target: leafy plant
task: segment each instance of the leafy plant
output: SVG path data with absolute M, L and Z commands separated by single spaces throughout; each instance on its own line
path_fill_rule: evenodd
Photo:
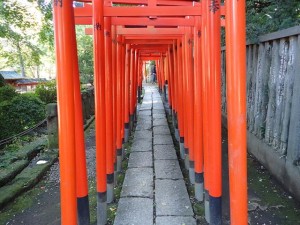
M 21 94 L 23 95 L 18 95 L 14 97 L 11 101 L 4 101 L 0 103 L 0 129 L 1 131 L 0 136 L 0 140 L 11 136 L 19 133 L 33 126 L 45 118 L 45 106 L 43 102 L 39 98 L 33 94 Z
M 46 104 L 53 103 L 57 102 L 57 93 L 56 84 L 55 80 L 44 83 L 40 84 L 36 87 L 36 88 L 35 92 L 38 97 Z
M 81 83 L 85 84 L 89 83 L 93 83 L 94 66 L 93 63 L 93 40 L 91 36 L 87 35 L 85 35 L 84 30 L 87 26 L 76 26 L 76 34 L 78 46 L 78 59 L 80 75 L 80 79 Z
M 6 85 L 1 87 L 0 88 L 0 102 L 6 101 L 10 101 L 13 98 L 18 95 L 18 94 L 15 89 L 15 88 L 10 85 Z
M 255 43 L 258 39 L 258 36 L 268 33 L 298 25 L 300 24 L 300 0 L 291 0 L 287 2 L 286 0 L 247 0 L 247 39 Z
M 0 87 L 6 86 L 5 85 L 5 78 L 4 80 L 3 76 L 0 75 Z

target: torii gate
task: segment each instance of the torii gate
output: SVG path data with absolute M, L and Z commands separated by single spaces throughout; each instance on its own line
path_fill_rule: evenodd
M 92 24 L 94 29 L 87 29 L 85 34 L 93 34 L 94 42 L 95 108 L 96 134 L 97 224 L 106 224 L 106 201 L 112 201 L 113 195 L 114 166 L 120 167 L 120 161 L 122 157 L 122 143 L 128 139 L 131 124 L 134 119 L 137 103 L 135 94 L 141 87 L 142 60 L 155 59 L 158 64 L 159 88 L 167 79 L 170 89 L 170 107 L 178 122 L 178 133 L 180 141 L 181 157 L 187 160 L 191 182 L 195 182 L 196 199 L 203 200 L 203 181 L 209 207 L 210 217 L 206 219 L 212 224 L 221 224 L 221 125 L 220 30 L 221 24 L 226 26 L 226 65 L 229 157 L 230 197 L 231 225 L 247 225 L 247 176 L 246 153 L 246 105 L 245 0 L 225 0 L 225 6 L 221 6 L 220 0 L 203 0 L 199 2 L 170 0 L 118 0 L 114 1 L 86 0 L 83 8 L 73 8 L 72 0 L 54 0 L 54 14 L 58 99 L 60 160 L 62 224 L 76 224 L 78 219 L 78 224 L 88 224 L 88 194 L 80 95 L 79 78 L 75 32 L 75 24 Z M 113 4 L 126 4 L 132 5 L 114 7 Z M 226 21 L 220 16 L 225 16 Z

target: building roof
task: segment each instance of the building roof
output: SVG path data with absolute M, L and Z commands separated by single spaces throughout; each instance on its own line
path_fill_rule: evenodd
M 42 83 L 48 81 L 44 78 L 22 78 L 24 79 L 20 79 L 15 82 L 15 84 L 19 85 L 26 84 L 24 85 L 29 84 L 33 84 Z
M 0 75 L 6 80 L 12 80 L 19 79 L 23 79 L 24 77 L 16 72 L 17 71 L 0 71 Z

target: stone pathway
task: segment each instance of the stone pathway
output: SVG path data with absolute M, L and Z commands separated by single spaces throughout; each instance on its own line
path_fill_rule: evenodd
M 128 169 L 126 173 L 120 199 L 114 224 L 117 225 L 180 225 L 184 224 L 189 225 L 196 225 L 193 211 L 177 158 L 170 131 L 168 125 L 163 104 L 159 93 L 156 87 L 145 87 L 145 94 L 143 102 L 138 113 L 138 120 L 128 165 Z

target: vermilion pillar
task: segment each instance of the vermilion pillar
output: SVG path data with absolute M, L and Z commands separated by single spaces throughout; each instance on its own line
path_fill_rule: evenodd
M 183 71 L 182 64 L 183 66 L 182 59 L 182 42 L 180 37 L 178 40 L 177 38 L 177 55 L 178 75 L 178 118 L 178 122 L 180 145 L 180 154 L 182 159 L 184 159 L 185 154 L 184 149 L 184 124 L 183 113 L 184 115 L 183 108 L 184 108 L 183 103 L 184 98 L 183 97 Z
M 105 90 L 106 92 L 105 99 L 106 121 L 105 119 L 106 127 L 106 159 L 107 189 L 107 202 L 109 203 L 113 201 L 113 194 L 114 172 L 114 160 L 113 156 L 114 156 L 113 127 L 113 88 L 112 65 L 112 59 L 111 24 L 111 17 L 104 17 L 104 36 L 105 58 Z
M 117 53 L 116 51 L 117 57 L 116 66 L 117 72 L 116 76 L 117 84 L 116 88 L 117 90 L 117 94 L 116 98 L 117 104 L 116 108 L 117 118 L 117 128 L 116 126 L 117 132 L 117 144 L 116 142 L 117 150 L 117 171 L 121 170 L 122 150 L 122 129 L 123 119 L 122 115 L 123 107 L 122 108 L 123 102 L 122 96 L 123 91 L 122 84 L 122 77 L 124 76 L 122 73 L 122 55 L 123 57 L 122 50 L 122 38 L 119 34 L 117 37 Z
M 73 45 L 73 72 L 74 78 L 73 76 L 74 88 L 74 98 L 75 130 L 75 134 L 76 164 L 76 183 L 77 201 L 77 205 L 78 225 L 86 225 L 90 223 L 89 207 L 88 190 L 87 174 L 86 159 L 85 147 L 84 136 L 82 105 L 81 91 L 80 84 L 80 77 L 79 72 L 77 51 L 76 34 L 75 29 L 74 14 L 73 16 L 73 23 L 71 27 L 73 28 L 73 32 L 75 35 L 72 39 Z
M 58 96 L 58 108 L 59 130 L 60 169 L 61 206 L 61 223 L 64 225 L 77 225 L 77 220 L 76 188 L 76 172 L 75 165 L 76 161 L 75 154 L 75 131 L 74 102 L 73 67 L 74 63 L 73 54 L 74 53 L 72 40 L 75 38 L 73 19 L 73 10 L 72 1 L 68 0 L 63 3 L 57 2 L 54 5 L 54 19 L 55 35 L 56 57 L 57 80 Z
M 209 103 L 208 104 L 209 116 L 208 114 L 209 122 L 209 147 L 210 153 L 209 157 L 210 177 L 209 198 L 210 204 L 210 224 L 215 225 L 221 224 L 222 218 L 222 206 L 221 202 L 222 190 L 222 160 L 221 137 L 221 59 L 220 55 L 221 49 L 220 33 L 221 29 L 220 12 L 220 0 L 216 0 L 214 3 L 210 2 L 208 17 L 208 28 L 210 35 L 210 41 L 208 46 L 210 53 L 210 72 L 208 76 Z
M 107 213 L 106 212 L 106 202 L 107 198 L 106 193 L 107 190 L 106 173 L 106 110 L 104 106 L 106 105 L 105 96 L 105 75 L 104 36 L 104 32 L 103 1 L 98 0 L 93 2 L 93 23 L 94 29 L 93 33 L 94 41 L 94 76 L 95 98 L 95 120 L 96 148 L 96 168 L 97 190 L 97 224 L 102 225 L 106 224 Z
M 183 114 L 184 134 L 184 143 L 185 157 L 184 155 L 185 161 L 185 166 L 187 170 L 189 167 L 189 146 L 190 142 L 189 135 L 190 130 L 189 129 L 189 112 L 190 100 L 190 96 L 188 96 L 189 75 L 188 53 L 188 47 L 189 33 L 187 28 L 185 28 L 185 32 L 182 43 L 182 58 L 183 70 L 182 74 L 183 92 L 183 104 L 182 102 L 183 109 L 182 107 Z
M 125 142 L 127 142 L 129 137 L 129 131 L 130 125 L 129 127 L 130 118 L 129 120 L 130 104 L 130 61 L 131 55 L 130 44 L 126 44 L 125 55 L 125 70 L 124 89 L 124 112 L 124 118 L 125 132 L 124 139 L 125 137 Z
M 198 201 L 203 201 L 203 185 L 204 181 L 203 176 L 203 129 L 202 122 L 203 118 L 202 99 L 202 95 L 201 91 L 202 87 L 202 72 L 201 41 L 201 34 L 200 17 L 195 17 L 194 40 L 194 128 L 194 147 L 195 169 L 195 196 Z
M 178 77 L 178 71 L 177 54 L 177 50 L 176 39 L 175 41 L 174 39 L 172 48 L 173 50 L 173 56 L 174 74 L 174 104 L 173 104 L 175 120 L 174 119 L 175 135 L 176 137 L 178 142 L 180 142 L 179 128 L 178 125 L 178 119 L 179 101 L 179 93 L 178 86 L 179 88 L 178 82 L 179 78 Z
M 122 36 L 120 41 L 121 47 L 121 97 L 122 101 L 121 120 L 122 120 L 121 127 L 122 146 L 122 158 L 124 155 L 124 150 L 123 145 L 125 142 L 125 104 L 125 65 L 126 49 L 124 41 L 124 37 Z
M 113 92 L 113 150 L 114 168 L 114 172 L 115 174 L 117 169 L 117 100 L 118 102 L 117 97 L 117 65 L 116 63 L 117 59 L 117 49 L 116 38 L 117 40 L 116 31 L 116 26 L 114 25 L 111 26 L 111 30 L 112 36 L 111 34 L 112 52 L 112 73 L 113 86 L 112 84 Z M 114 178 L 114 184 L 116 180 L 116 174 L 115 175 Z
M 210 75 L 210 52 L 208 47 L 207 47 L 210 40 L 210 35 L 208 31 L 208 22 L 209 2 L 209 0 L 202 1 L 202 5 L 201 28 L 201 43 L 202 49 L 201 47 L 202 65 L 202 86 L 201 90 L 202 94 L 202 98 L 203 120 L 203 137 L 204 159 L 204 178 L 205 200 L 205 218 L 208 223 L 210 219 L 209 210 L 209 197 L 208 193 L 210 185 L 209 151 L 208 140 L 209 134 L 208 117 L 209 113 L 208 106 L 209 99 L 208 90 L 207 80 Z
M 246 58 L 245 9 L 245 0 L 233 1 L 235 0 L 226 0 L 226 57 L 227 109 L 228 133 L 229 180 L 230 196 L 230 205 L 231 225 L 245 225 L 248 223 L 247 208 L 247 164 L 246 111 Z
M 195 179 L 194 160 L 194 129 L 193 131 L 194 123 L 194 82 L 193 53 L 193 45 L 192 32 L 189 27 L 187 54 L 187 67 L 188 71 L 187 78 L 188 76 L 187 90 L 188 100 L 189 98 L 188 105 L 188 109 L 187 113 L 188 119 L 188 125 L 187 123 L 188 129 L 189 151 L 189 168 L 189 175 L 190 181 L 193 185 L 195 183 Z
M 134 72 L 135 68 L 134 63 L 134 50 L 132 47 L 130 50 L 130 58 L 129 75 L 130 79 L 129 88 L 129 105 L 130 125 L 130 129 L 131 131 L 133 127 L 134 113 L 134 79 Z

